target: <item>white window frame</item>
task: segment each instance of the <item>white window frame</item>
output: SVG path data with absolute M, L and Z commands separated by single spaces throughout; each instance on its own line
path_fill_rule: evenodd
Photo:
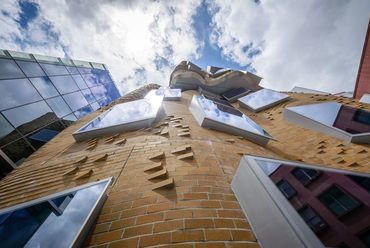
M 85 184 L 69 189 L 65 190 L 52 194 L 33 200 L 16 205 L 8 208 L 0 209 L 0 215 L 6 213 L 36 205 L 43 202 L 49 201 L 52 199 L 60 197 L 64 195 L 96 185 L 101 183 L 105 183 L 104 189 L 101 192 L 97 200 L 84 221 L 79 230 L 76 234 L 73 241 L 71 243 L 71 247 L 80 247 L 83 243 L 90 231 L 103 205 L 107 198 L 107 191 L 109 187 L 113 181 L 113 177 L 109 177 L 109 178 L 102 180 L 89 183 Z
M 285 108 L 283 113 L 284 119 L 290 122 L 303 127 L 332 136 L 336 137 L 336 138 L 340 139 L 354 143 L 363 143 L 370 144 L 370 132 L 359 134 L 352 134 L 338 128 L 331 126 L 325 124 L 298 113 L 288 107 Z M 305 105 L 298 105 L 301 106 L 307 106 Z M 311 103 L 306 105 L 312 105 Z M 297 106 L 291 106 L 294 107 L 299 107 Z M 344 104 L 339 104 L 342 105 Z
M 358 175 L 365 176 L 362 174 L 336 169 L 320 167 L 313 165 L 249 155 L 242 156 L 242 158 L 231 184 L 232 189 L 256 236 L 261 246 L 265 248 L 282 247 L 308 247 L 323 248 L 325 247 L 290 203 L 279 189 L 264 172 L 256 160 L 261 160 L 286 164 L 303 168 L 313 169 L 330 172 L 345 173 L 347 175 Z
M 189 109 L 192 114 L 200 126 L 205 128 L 209 128 L 215 130 L 221 131 L 226 133 L 230 133 L 236 135 L 242 136 L 253 142 L 263 146 L 267 145 L 268 141 L 274 138 L 268 135 L 263 135 L 253 132 L 242 129 L 236 126 L 230 125 L 216 120 L 208 116 L 207 114 L 200 105 L 197 100 L 198 95 L 194 95 L 190 104 Z

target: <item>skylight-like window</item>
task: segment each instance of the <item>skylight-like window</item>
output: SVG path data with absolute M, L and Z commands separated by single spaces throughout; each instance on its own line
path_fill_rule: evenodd
M 338 138 L 356 143 L 370 143 L 370 112 L 365 110 L 351 107 L 334 102 L 328 102 L 324 103 L 289 107 L 284 110 L 284 117 L 289 121 L 302 126 L 308 128 L 334 136 Z
M 130 131 L 150 127 L 157 117 L 161 113 L 162 105 L 163 95 L 159 95 L 154 97 L 118 104 L 114 106 L 82 127 L 73 134 L 76 141 L 81 141 L 101 136 L 113 134 L 113 133 Z
M 230 102 L 234 102 L 238 99 L 246 95 L 251 91 L 244 88 L 237 88 L 229 90 L 222 94 L 222 95 L 226 100 Z
M 106 191 L 112 179 L 107 179 L 81 186 L 29 202 L 24 203 L 7 209 L 0 210 L 0 233 L 1 247 L 78 247 L 82 245 L 86 235 L 104 202 L 106 198 Z
M 357 173 L 295 162 L 271 159 L 254 156 L 244 156 L 241 160 L 231 185 L 234 192 L 243 210 L 248 215 L 248 219 L 262 247 L 313 247 L 317 248 L 330 247 L 368 247 L 366 241 L 360 235 L 370 229 L 370 214 L 369 210 L 370 200 L 370 194 L 365 188 L 351 178 L 355 176 L 361 181 L 370 180 L 370 175 L 365 173 Z M 321 175 L 316 178 L 314 183 L 304 186 L 299 178 L 295 177 L 291 174 L 298 170 L 313 171 Z M 285 185 L 281 186 L 283 181 Z
M 242 136 L 258 144 L 266 145 L 272 137 L 261 127 L 256 123 L 238 110 L 234 108 L 209 100 L 202 96 L 193 96 L 191 104 L 189 108 L 194 117 L 197 121 L 202 127 L 209 128 L 233 134 Z
M 244 107 L 255 112 L 258 112 L 269 108 L 276 105 L 289 99 L 289 95 L 281 93 L 268 89 L 262 89 L 260 90 L 249 94 L 245 96 L 238 99 L 240 106 Z

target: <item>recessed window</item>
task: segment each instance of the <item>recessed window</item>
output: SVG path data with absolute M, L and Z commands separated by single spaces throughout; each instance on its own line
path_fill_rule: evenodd
M 223 98 L 230 102 L 235 102 L 237 99 L 242 97 L 246 95 L 251 91 L 244 88 L 237 88 L 229 90 L 222 94 Z
M 277 185 L 280 190 L 285 196 L 285 197 L 289 199 L 296 195 L 297 193 L 295 189 L 285 180 L 283 179 L 277 183 Z
M 312 169 L 302 168 L 296 168 L 292 172 L 296 179 L 300 181 L 305 186 L 309 184 L 317 178 L 320 174 L 320 172 L 316 170 Z
M 363 187 L 365 189 L 370 193 L 370 178 L 367 178 L 353 175 L 349 175 L 349 177 L 359 185 Z
M 347 193 L 335 185 L 329 188 L 329 189 L 319 196 L 320 201 L 334 214 L 338 217 L 340 217 L 350 212 L 359 206 L 360 206 L 360 203 Z
M 314 104 L 290 107 L 289 107 L 284 110 L 284 118 L 293 123 L 321 132 L 337 137 L 337 138 L 346 140 L 357 143 L 370 143 L 370 112 L 365 110 L 351 107 L 334 102 L 328 102 L 326 103 Z
M 118 132 L 122 132 L 140 129 L 146 127 L 150 127 L 157 118 L 161 112 L 160 110 L 162 105 L 163 96 L 161 97 L 146 99 L 142 99 L 138 100 L 115 105 L 111 108 L 82 127 L 77 131 L 73 135 L 76 140 L 80 141 L 101 136 L 107 135 Z
M 112 179 L 106 179 L 101 181 L 88 184 L 28 202 L 6 209 L 0 210 L 0 238 L 2 247 L 74 247 L 82 245 L 85 238 L 85 233 L 88 231 L 102 206 L 106 198 L 106 191 Z
M 309 206 L 306 206 L 298 210 L 298 212 L 303 219 L 315 233 L 321 230 L 326 227 L 326 224 L 320 216 Z
M 189 108 L 194 117 L 200 125 L 200 126 L 233 134 L 242 136 L 258 144 L 265 145 L 272 137 L 261 127 L 251 119 L 246 116 L 241 112 L 235 108 L 231 107 L 209 100 L 202 96 L 193 96 L 191 104 Z
M 262 247 L 343 247 L 343 243 L 350 247 L 362 247 L 361 243 L 367 240 L 366 232 L 370 229 L 369 199 L 370 195 L 348 177 L 353 176 L 369 179 L 369 174 L 363 173 L 358 173 L 306 164 L 253 156 L 243 156 L 232 181 L 231 186 L 256 235 Z M 293 176 L 292 171 L 299 170 L 304 171 L 310 170 L 319 172 L 321 178 L 309 187 L 303 187 Z M 293 193 L 289 185 L 294 187 L 296 194 L 293 198 L 288 199 Z
M 238 99 L 240 106 L 244 107 L 251 110 L 255 112 L 258 112 L 276 105 L 289 99 L 289 95 L 281 93 L 268 89 L 262 89 L 260 90 L 249 94 L 245 96 Z

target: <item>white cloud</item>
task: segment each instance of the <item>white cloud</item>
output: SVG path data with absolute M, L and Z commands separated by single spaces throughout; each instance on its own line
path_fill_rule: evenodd
M 192 17 L 200 3 L 196 0 L 186 1 L 111 1 L 104 2 L 97 0 L 84 1 L 76 0 L 55 1 L 51 0 L 38 1 L 40 9 L 38 17 L 30 23 L 27 33 L 21 29 L 16 20 L 20 14 L 19 5 L 10 2 L 0 8 L 12 11 L 11 17 L 2 15 L 0 21 L 0 28 L 5 25 L 6 35 L 2 30 L 0 42 L 0 47 L 7 49 L 20 50 L 33 53 L 48 54 L 54 56 L 64 56 L 65 49 L 70 57 L 76 59 L 100 62 L 107 64 L 116 83 L 122 81 L 119 85 L 122 92 L 126 92 L 133 89 L 142 84 L 151 83 L 168 84 L 169 75 L 174 66 L 184 59 L 195 59 L 198 55 L 199 47 L 192 24 Z M 31 43 L 14 45 L 14 37 L 33 40 Z M 58 40 L 51 36 L 46 29 L 41 27 L 47 23 L 58 36 Z M 162 62 L 162 66 L 158 67 L 158 61 Z
M 226 57 L 242 65 L 252 62 L 252 66 L 256 69 L 258 74 L 264 77 L 263 86 L 279 90 L 289 90 L 296 85 L 330 92 L 349 91 L 353 90 L 370 11 L 370 2 L 366 0 L 329 0 L 325 1 L 317 0 L 304 1 L 284 0 L 280 1 L 264 0 L 258 5 L 251 1 L 241 0 L 229 2 L 228 1 L 217 0 L 209 3 L 214 14 L 212 19 L 214 28 L 213 37 L 214 44 L 221 48 Z M 253 48 L 262 50 L 261 55 L 251 58 L 243 51 L 243 47 L 253 41 Z

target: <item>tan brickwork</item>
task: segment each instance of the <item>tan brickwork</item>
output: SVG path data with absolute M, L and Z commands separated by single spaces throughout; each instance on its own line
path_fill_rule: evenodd
M 200 128 L 188 109 L 194 91 L 186 91 L 180 102 L 163 102 L 168 117 L 151 128 L 78 143 L 73 140 L 72 133 L 85 123 L 101 113 L 100 111 L 82 119 L 64 131 L 26 160 L 23 165 L 16 169 L 0 182 L 0 208 L 10 206 L 79 185 L 113 176 L 115 179 L 103 208 L 85 245 L 89 247 L 218 247 L 259 247 L 256 238 L 230 187 L 231 181 L 243 154 L 250 154 L 268 157 L 286 159 L 357 171 L 370 172 L 370 145 L 351 144 L 323 134 L 287 123 L 282 116 L 283 107 L 325 101 L 335 101 L 358 107 L 369 109 L 369 106 L 343 97 L 291 93 L 291 100 L 257 114 L 240 109 L 268 131 L 276 140 L 263 147 L 241 138 L 226 133 Z M 151 88 L 156 88 L 153 85 L 122 98 L 120 102 L 141 98 Z M 179 133 L 189 132 L 188 136 Z

